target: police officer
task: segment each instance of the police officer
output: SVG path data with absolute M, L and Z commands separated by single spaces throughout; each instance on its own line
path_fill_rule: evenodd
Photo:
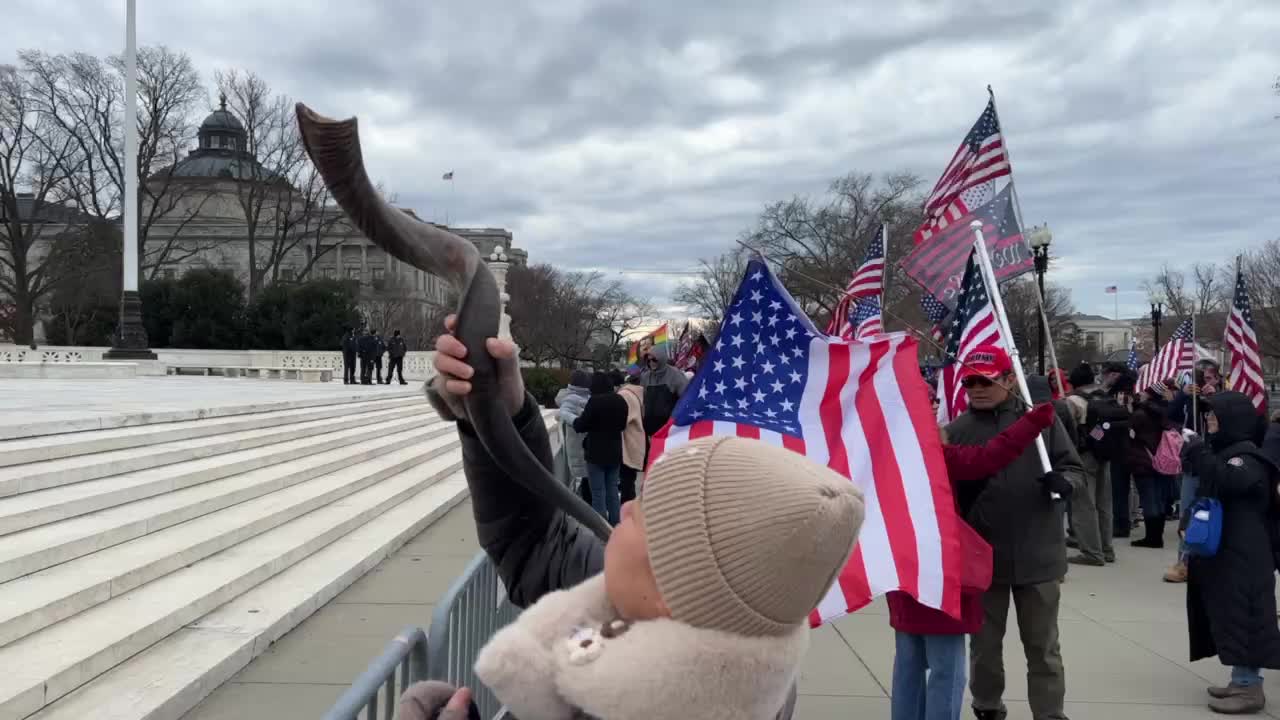
M 391 384 L 393 374 L 398 372 L 400 385 L 407 385 L 403 376 L 403 363 L 407 350 L 407 343 L 397 328 L 387 343 L 389 361 L 387 369 L 386 383 Z
M 348 328 L 347 332 L 342 341 L 341 346 L 343 358 L 344 385 L 356 384 L 356 359 L 358 351 L 358 341 L 355 335 L 354 329 Z

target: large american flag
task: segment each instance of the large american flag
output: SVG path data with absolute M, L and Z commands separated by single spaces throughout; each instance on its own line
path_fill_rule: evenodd
M 1008 347 L 1002 335 L 990 293 L 983 278 L 975 252 L 971 250 L 957 299 L 956 313 L 951 325 L 944 361 L 938 384 L 938 422 L 946 424 L 967 410 L 967 396 L 960 383 L 960 372 L 972 349 L 982 346 Z
M 1136 338 L 1132 338 L 1131 341 L 1126 363 L 1127 368 L 1131 371 L 1137 371 L 1139 368 L 1139 360 L 1137 350 L 1137 343 Z
M 1250 299 L 1243 271 L 1238 271 L 1234 297 L 1226 328 L 1225 337 L 1229 364 L 1228 387 L 1248 396 L 1260 413 L 1265 409 L 1266 387 L 1262 372 L 1258 341 L 1254 326 Z
M 1178 377 L 1182 371 L 1193 369 L 1195 357 L 1195 345 L 1193 339 L 1193 324 L 1191 319 L 1187 318 L 1180 323 L 1169 340 L 1140 371 L 1137 382 L 1137 390 L 1140 392 L 1152 387 L 1155 383 Z
M 915 233 L 915 243 L 923 243 L 973 210 L 991 200 L 994 195 L 994 180 L 1012 173 L 1008 155 L 1003 142 L 993 100 L 989 100 L 985 109 L 962 142 L 927 199 L 924 208 L 926 220 Z
M 887 226 L 882 224 L 880 229 L 867 247 L 862 263 L 854 273 L 833 313 L 827 329 L 828 335 L 837 335 L 845 338 L 858 336 L 857 323 L 850 321 L 850 315 L 863 315 L 869 312 L 859 301 L 865 298 L 877 298 L 882 294 L 885 266 L 885 251 Z M 875 305 L 878 315 L 879 302 Z
M 886 591 L 902 590 L 926 605 L 959 616 L 960 558 L 954 505 L 926 387 L 918 369 L 916 341 L 902 333 L 880 335 L 866 343 L 829 336 L 816 328 L 761 260 L 753 259 L 727 312 L 718 340 L 675 409 L 672 420 L 654 436 L 650 455 L 655 460 L 668 450 L 705 436 L 726 435 L 754 438 L 795 451 L 850 478 L 864 493 L 867 511 L 860 537 L 848 563 L 810 618 L 814 626 L 861 608 Z
M 959 291 L 966 261 L 973 247 L 974 237 L 970 224 L 974 220 L 981 221 L 988 251 L 997 282 L 1004 282 L 1034 269 L 1034 259 L 1018 221 L 1013 199 L 1013 186 L 1010 182 L 991 202 L 979 208 L 926 243 L 916 245 L 901 263 L 903 271 L 944 304 L 953 306 Z

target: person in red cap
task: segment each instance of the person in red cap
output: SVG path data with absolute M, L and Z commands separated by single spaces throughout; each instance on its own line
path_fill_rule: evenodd
M 1064 525 L 1065 504 L 1054 497 L 1068 498 L 1082 479 L 1082 465 L 1065 428 L 1057 421 L 1043 434 L 1053 470 L 1045 473 L 1036 450 L 1031 447 L 983 482 L 959 484 L 957 498 L 962 516 L 992 547 L 992 584 L 983 597 L 984 622 L 971 641 L 971 692 L 977 720 L 1000 720 L 1008 715 L 1002 699 L 1005 686 L 1002 651 L 1011 597 L 1028 667 L 1028 698 L 1034 720 L 1064 720 L 1065 678 L 1058 637 L 1058 616 L 1061 582 L 1067 571 Z M 967 354 L 960 378 L 968 398 L 969 408 L 945 428 L 950 444 L 982 446 L 1013 425 L 1026 413 L 1027 402 L 1017 396 L 1012 360 L 1004 349 L 992 346 L 979 346 Z

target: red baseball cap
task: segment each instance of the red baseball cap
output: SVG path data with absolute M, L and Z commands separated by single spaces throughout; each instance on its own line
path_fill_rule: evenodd
M 990 380 L 995 380 L 1001 377 L 1013 369 L 1011 358 L 1005 350 L 993 345 L 982 345 L 971 350 L 964 359 L 960 376 L 961 381 L 972 376 L 979 375 Z

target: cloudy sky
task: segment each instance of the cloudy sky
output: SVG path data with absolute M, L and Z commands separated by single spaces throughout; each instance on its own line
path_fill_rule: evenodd
M 727 249 L 767 202 L 796 195 L 820 196 L 829 180 L 851 171 L 914 170 L 932 183 L 986 102 L 985 85 L 993 84 L 1027 222 L 1048 222 L 1055 234 L 1053 279 L 1070 287 L 1081 311 L 1112 315 L 1113 301 L 1103 287 L 1118 284 L 1121 315 L 1137 315 L 1146 305 L 1140 283 L 1165 261 L 1180 265 L 1202 256 L 1218 259 L 1280 234 L 1280 99 L 1270 88 L 1280 71 L 1280 3 L 1275 0 L 1193 1 L 879 0 L 706 1 L 560 0 L 533 3 L 504 0 L 182 0 L 139 0 L 139 42 L 185 49 L 211 83 L 214 69 L 240 67 L 262 74 L 275 89 L 333 116 L 359 115 L 369 170 L 425 217 L 467 225 L 508 227 L 533 259 L 566 268 L 652 271 L 681 270 Z M 125 0 L 6 0 L 0 62 L 12 62 L 19 48 L 110 53 L 122 48 Z M 629 274 L 628 283 L 659 300 L 670 294 L 678 276 Z M 456 171 L 453 194 L 441 173 Z

